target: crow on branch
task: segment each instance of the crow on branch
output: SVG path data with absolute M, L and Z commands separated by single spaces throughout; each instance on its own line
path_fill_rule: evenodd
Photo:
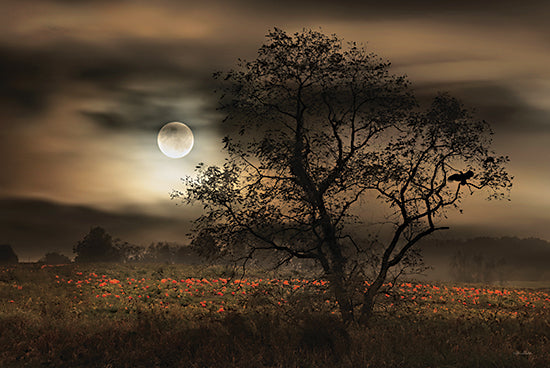
M 448 180 L 451 181 L 457 181 L 461 183 L 459 184 L 465 185 L 467 184 L 467 180 L 473 177 L 474 175 L 473 171 L 470 170 L 465 173 L 462 173 L 462 172 L 454 174 L 448 177 Z

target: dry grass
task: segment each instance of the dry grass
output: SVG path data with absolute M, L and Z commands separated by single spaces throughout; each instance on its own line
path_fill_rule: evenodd
M 431 303 L 393 302 L 401 299 L 399 290 L 385 301 L 369 327 L 344 326 L 330 307 L 326 295 L 315 295 L 315 290 L 322 292 L 321 286 L 301 291 L 290 284 L 286 293 L 277 293 L 278 288 L 284 288 L 282 281 L 270 289 L 253 286 L 238 289 L 246 292 L 237 298 L 228 287 L 224 296 L 219 296 L 220 285 L 212 282 L 182 301 L 168 286 L 170 282 L 188 277 L 214 277 L 223 271 L 216 269 L 195 269 L 170 266 L 118 266 L 110 265 L 47 267 L 43 269 L 30 265 L 0 270 L 0 367 L 303 367 L 550 367 L 550 304 L 532 290 L 517 295 L 532 295 L 534 306 L 516 305 L 503 297 L 501 305 L 492 310 L 439 300 L 437 306 L 448 308 L 446 313 L 433 313 Z M 102 280 L 129 280 L 146 279 L 138 288 L 133 284 L 123 287 Z M 137 302 L 137 292 L 153 296 Z M 98 298 L 98 291 L 113 295 Z M 113 297 L 115 292 L 125 293 L 123 298 Z M 407 290 L 403 295 L 411 296 L 412 291 Z M 279 305 L 280 297 L 288 301 Z M 89 277 L 91 273 L 97 274 L 97 279 Z M 87 284 L 78 280 L 93 280 Z M 226 308 L 218 313 L 220 305 Z

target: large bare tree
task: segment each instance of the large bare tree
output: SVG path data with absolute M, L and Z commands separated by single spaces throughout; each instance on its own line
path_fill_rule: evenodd
M 512 182 L 504 168 L 507 158 L 495 155 L 490 148 L 492 133 L 487 123 L 473 118 L 460 102 L 446 94 L 436 96 L 430 107 L 423 109 L 419 107 L 405 77 L 390 73 L 390 64 L 354 43 L 343 45 L 339 38 L 308 29 L 291 35 L 282 30 L 270 30 L 254 61 L 240 60 L 236 69 L 215 75 L 222 81 L 221 109 L 227 114 L 225 122 L 229 135 L 224 139 L 227 161 L 221 166 L 198 165 L 196 176 L 184 178 L 185 190 L 174 192 L 173 196 L 188 202 L 201 202 L 206 212 L 195 221 L 194 243 L 247 259 L 263 252 L 274 255 L 281 264 L 294 259 L 313 259 L 328 279 L 344 321 L 366 321 L 372 313 L 376 298 L 391 271 L 406 262 L 417 242 L 430 234 L 447 228 L 443 223 L 447 209 L 459 209 L 461 195 L 483 190 L 492 198 L 504 197 Z M 355 238 L 358 228 L 368 232 L 372 230 L 371 221 L 383 222 L 391 231 L 390 235 L 364 241 Z M 352 282 L 357 278 L 367 278 L 366 264 L 377 265 L 368 284 Z

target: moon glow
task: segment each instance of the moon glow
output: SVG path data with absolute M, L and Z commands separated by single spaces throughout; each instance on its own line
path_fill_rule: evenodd
M 157 142 L 160 149 L 165 155 L 171 158 L 181 158 L 188 154 L 192 149 L 194 142 L 194 137 L 190 128 L 185 124 L 178 122 L 170 122 L 163 126 L 158 133 Z

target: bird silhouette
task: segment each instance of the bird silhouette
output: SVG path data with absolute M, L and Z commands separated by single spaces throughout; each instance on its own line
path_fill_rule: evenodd
M 451 181 L 456 181 L 460 182 L 461 185 L 465 185 L 467 184 L 467 180 L 473 177 L 474 175 L 473 171 L 470 170 L 465 173 L 462 173 L 462 172 L 454 174 L 448 177 L 448 180 Z

